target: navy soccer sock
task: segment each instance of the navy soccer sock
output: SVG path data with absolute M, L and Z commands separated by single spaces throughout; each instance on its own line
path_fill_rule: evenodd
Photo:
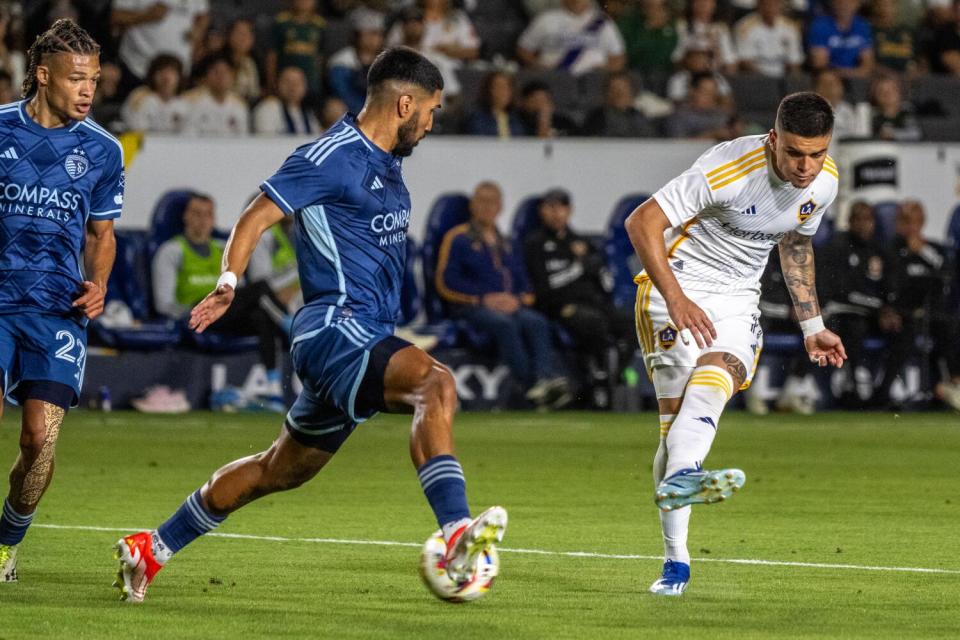
M 466 498 L 465 483 L 462 467 L 453 455 L 441 455 L 428 459 L 417 471 L 422 488 L 439 524 L 444 530 L 445 537 L 449 537 L 446 525 L 470 519 L 470 514 Z
M 3 504 L 2 515 L 0 518 L 0 544 L 12 546 L 18 544 L 24 537 L 28 528 L 32 521 L 34 514 L 22 515 L 15 511 L 9 501 L 5 499 Z
M 179 509 L 165 522 L 158 527 L 157 533 L 162 544 L 166 546 L 166 555 L 172 555 L 197 538 L 212 530 L 225 520 L 227 516 L 217 516 L 204 509 L 199 489 L 186 499 Z

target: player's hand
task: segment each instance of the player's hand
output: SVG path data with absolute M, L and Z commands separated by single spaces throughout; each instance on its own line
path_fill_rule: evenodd
M 811 361 L 822 367 L 830 365 L 840 369 L 847 357 L 841 338 L 829 330 L 824 330 L 805 338 L 804 345 Z
M 682 340 L 687 343 L 684 331 L 687 330 L 693 337 L 700 349 L 711 346 L 717 335 L 713 323 L 704 311 L 686 296 L 682 296 L 673 303 L 668 303 L 668 315 L 675 325 Z
M 192 309 L 188 323 L 189 328 L 201 333 L 207 328 L 221 318 L 233 301 L 235 294 L 234 289 L 227 285 L 221 285 L 207 296 Z
M 106 290 L 95 283 L 91 281 L 83 281 L 81 285 L 83 290 L 80 296 L 73 302 L 72 307 L 77 308 L 90 320 L 94 319 L 102 313 L 104 309 Z

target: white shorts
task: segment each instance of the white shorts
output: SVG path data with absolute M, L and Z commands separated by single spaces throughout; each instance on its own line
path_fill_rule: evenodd
M 739 389 L 746 389 L 752 381 L 763 344 L 763 335 L 759 320 L 758 296 L 751 293 L 741 295 L 721 294 L 699 291 L 683 291 L 686 295 L 706 313 L 713 323 L 717 336 L 712 345 L 701 349 L 692 336 L 688 334 L 686 344 L 668 316 L 665 300 L 648 277 L 642 275 L 637 278 L 638 288 L 635 311 L 637 333 L 648 374 L 656 367 L 695 367 L 700 357 L 707 353 L 717 352 L 730 353 L 742 361 L 747 371 L 747 378 Z

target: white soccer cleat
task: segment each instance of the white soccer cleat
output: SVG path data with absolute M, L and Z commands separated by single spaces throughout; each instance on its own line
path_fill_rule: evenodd
M 668 511 L 694 504 L 709 504 L 723 501 L 742 488 L 745 482 L 745 473 L 739 469 L 725 469 L 714 471 L 705 471 L 693 469 L 684 469 L 665 479 L 659 484 L 655 492 L 655 502 L 662 511 Z
M 115 547 L 115 559 L 119 560 L 119 567 L 116 579 L 113 584 L 120 592 L 120 599 L 132 603 L 141 603 L 144 599 L 146 590 L 156 574 L 163 567 L 154 558 L 152 551 L 152 534 L 146 531 L 127 536 L 116 543 Z
M 502 541 L 508 521 L 506 510 L 497 505 L 486 510 L 471 522 L 454 533 L 449 541 L 445 565 L 445 569 L 451 580 L 457 583 L 465 582 L 471 580 L 475 572 L 480 554 L 494 544 Z
M 0 583 L 16 583 L 18 579 L 16 568 L 17 558 L 17 545 L 0 545 Z

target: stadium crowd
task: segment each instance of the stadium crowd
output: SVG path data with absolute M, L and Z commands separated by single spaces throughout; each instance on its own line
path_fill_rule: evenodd
M 24 45 L 58 17 L 75 17 L 105 45 L 94 117 L 117 133 L 142 131 L 195 136 L 316 135 L 363 102 L 367 67 L 384 47 L 401 43 L 424 52 L 442 70 L 447 89 L 437 132 L 506 138 L 570 136 L 728 138 L 767 130 L 782 92 L 811 87 L 829 99 L 836 111 L 836 136 L 905 140 L 960 137 L 960 115 L 948 117 L 960 102 L 960 1 L 816 0 L 691 0 L 681 4 L 659 0 L 569 0 L 41 0 L 22 3 L 0 1 L 0 104 L 16 99 L 24 72 Z M 445 316 L 483 336 L 471 346 L 492 349 L 510 369 L 520 395 L 539 407 L 560 407 L 579 395 L 599 406 L 610 403 L 610 385 L 637 378 L 631 305 L 611 296 L 611 255 L 604 256 L 599 238 L 587 238 L 570 229 L 571 197 L 561 189 L 542 194 L 523 237 L 504 237 L 496 223 L 503 201 L 498 184 L 483 182 L 464 206 L 464 217 L 446 233 L 420 287 L 435 291 Z M 923 239 L 923 207 L 910 201 L 875 209 L 863 201 L 852 206 L 849 231 L 824 234 L 818 252 L 825 317 L 847 343 L 852 365 L 834 380 L 834 394 L 843 406 L 897 408 L 905 396 L 894 388 L 908 361 L 921 366 L 923 387 L 930 399 L 960 409 L 960 336 L 951 320 L 959 310 L 953 249 Z M 194 193 L 179 203 L 177 231 L 151 240 L 146 298 L 133 306 L 138 320 L 157 316 L 179 321 L 218 273 L 222 240 L 213 233 L 213 201 Z M 243 290 L 252 319 L 226 318 L 220 330 L 249 335 L 260 342 L 260 358 L 274 383 L 278 379 L 276 349 L 298 299 L 290 273 L 289 229 L 269 234 Z M 765 277 L 764 320 L 768 333 L 797 334 L 774 258 Z M 777 408 L 810 412 L 819 398 L 809 362 L 793 361 Z M 759 384 L 745 396 L 748 409 L 763 413 L 769 400 Z M 561 350 L 577 364 L 566 375 L 554 365 Z
M 104 46 L 102 83 L 93 113 L 99 122 L 116 132 L 140 130 L 194 135 L 309 134 L 323 130 L 347 110 L 358 111 L 365 91 L 365 71 L 381 48 L 402 43 L 420 50 L 442 69 L 446 85 L 446 107 L 436 128 L 438 132 L 505 137 L 574 135 L 624 137 L 664 136 L 722 140 L 768 128 L 773 109 L 782 93 L 813 86 L 830 99 L 838 114 L 837 137 L 875 137 L 894 140 L 960 139 L 960 116 L 955 113 L 960 84 L 960 0 L 729 0 L 687 0 L 312 0 L 35 0 L 25 3 L 0 1 L 0 103 L 15 99 L 24 73 L 24 46 L 58 17 L 74 17 L 89 28 Z

